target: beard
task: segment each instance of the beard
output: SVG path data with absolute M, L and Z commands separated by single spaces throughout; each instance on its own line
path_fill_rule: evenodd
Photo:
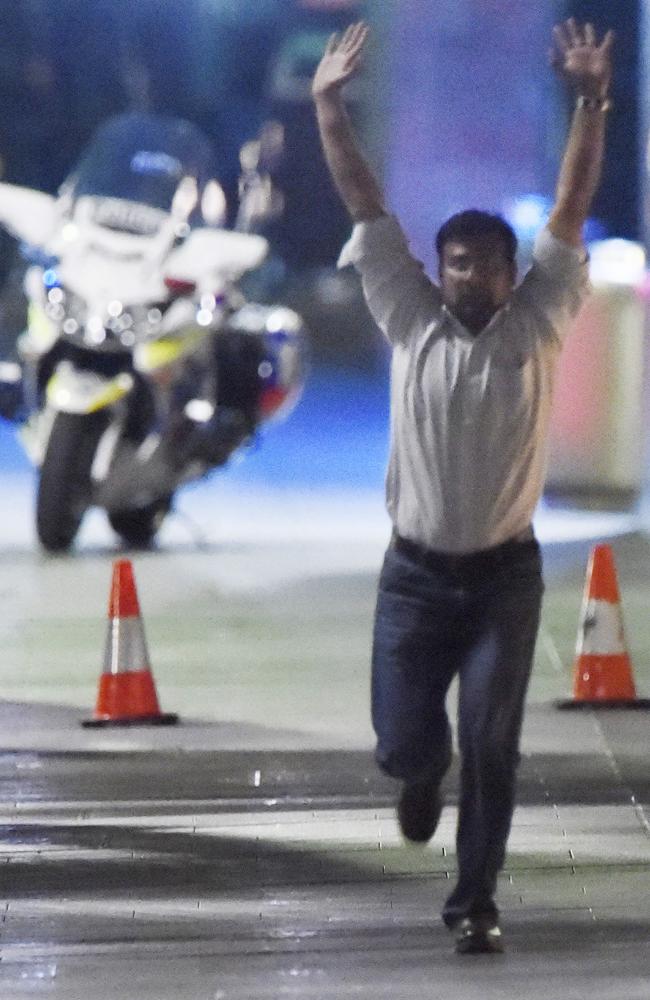
M 497 311 L 499 307 L 489 295 L 479 291 L 461 293 L 450 307 L 451 311 L 461 323 L 471 329 L 483 328 Z

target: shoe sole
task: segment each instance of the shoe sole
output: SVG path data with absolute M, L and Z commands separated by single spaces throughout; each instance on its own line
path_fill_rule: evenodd
M 477 936 L 472 935 L 466 939 L 462 939 L 457 942 L 455 950 L 459 954 L 504 954 L 504 949 L 503 944 L 501 940 L 493 940 L 483 935 Z

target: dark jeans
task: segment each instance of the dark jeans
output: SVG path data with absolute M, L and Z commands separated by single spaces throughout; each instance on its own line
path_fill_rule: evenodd
M 457 839 L 458 881 L 443 910 L 443 919 L 450 926 L 467 915 L 498 913 L 494 902 L 497 874 L 503 864 L 513 809 L 523 709 L 538 627 L 543 588 L 540 550 L 536 541 L 512 542 L 468 557 L 419 552 L 415 546 L 398 541 L 389 546 L 381 573 L 375 620 L 372 679 L 372 712 L 377 741 L 377 762 L 387 774 L 407 782 L 430 776 L 441 781 L 451 761 L 451 730 L 444 703 L 453 676 L 459 674 L 458 729 L 461 770 Z

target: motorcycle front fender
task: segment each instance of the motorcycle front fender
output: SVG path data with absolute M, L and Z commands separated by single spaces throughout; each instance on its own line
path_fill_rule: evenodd
M 77 368 L 68 361 L 63 361 L 57 367 L 47 384 L 46 391 L 47 406 L 56 411 L 74 414 L 90 414 L 112 406 L 131 392 L 134 386 L 134 377 L 125 371 L 110 378 L 90 371 Z

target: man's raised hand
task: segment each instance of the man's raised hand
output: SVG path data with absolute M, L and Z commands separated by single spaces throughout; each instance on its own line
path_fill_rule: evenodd
M 551 61 L 558 74 L 568 83 L 574 87 L 579 94 L 589 98 L 604 98 L 607 94 L 611 80 L 612 70 L 611 51 L 614 39 L 612 30 L 606 33 L 601 43 L 597 45 L 597 38 L 593 25 L 589 23 L 582 25 L 578 24 L 573 17 L 553 29 L 554 41 L 554 48 L 551 53 Z
M 363 49 L 370 29 L 365 22 L 358 22 L 349 26 L 341 37 L 335 34 L 330 37 L 324 54 L 317 68 L 312 85 L 312 93 L 315 98 L 340 89 L 345 83 L 355 75 L 361 63 Z

